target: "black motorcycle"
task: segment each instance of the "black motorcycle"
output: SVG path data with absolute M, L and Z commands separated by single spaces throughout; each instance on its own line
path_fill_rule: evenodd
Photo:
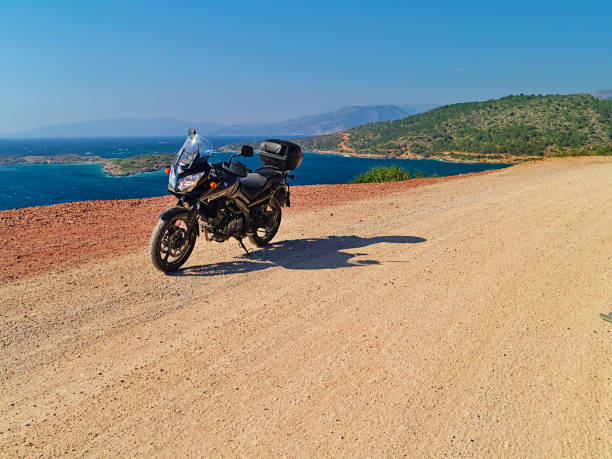
M 253 157 L 254 151 L 252 147 L 243 145 L 240 153 L 232 156 L 229 161 L 212 164 L 208 161 L 212 151 L 212 144 L 206 139 L 198 135 L 194 129 L 190 129 L 187 139 L 179 151 L 171 167 L 166 171 L 170 173 L 168 191 L 179 199 L 176 206 L 162 213 L 151 237 L 149 249 L 151 261 L 156 268 L 164 272 L 174 271 L 184 264 L 192 252 L 197 237 L 202 233 L 207 241 L 223 242 L 231 238 L 236 238 L 243 249 L 250 254 L 244 245 L 243 238 L 248 237 L 253 244 L 259 247 L 271 241 L 276 234 L 281 222 L 281 207 L 290 207 L 290 190 L 286 179 L 294 177 L 288 173 L 297 168 L 302 163 L 303 153 L 298 144 L 278 139 L 265 140 L 261 145 L 259 154 L 264 166 L 251 173 L 244 164 L 232 160 L 235 156 Z

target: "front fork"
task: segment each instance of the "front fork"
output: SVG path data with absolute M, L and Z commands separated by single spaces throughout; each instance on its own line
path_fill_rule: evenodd
M 198 217 L 200 205 L 200 201 L 196 201 L 195 205 L 185 209 L 186 212 L 188 212 L 188 217 L 187 226 L 188 232 L 193 232 L 196 236 L 200 236 L 200 229 L 198 223 Z M 176 207 L 184 207 L 184 198 L 182 197 L 177 201 Z

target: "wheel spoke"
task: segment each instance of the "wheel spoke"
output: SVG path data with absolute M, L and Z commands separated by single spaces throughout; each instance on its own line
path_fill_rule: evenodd
M 163 263 L 167 263 L 170 256 L 177 259 L 173 262 L 175 262 L 181 257 L 188 244 L 187 238 L 185 236 L 185 230 L 181 227 L 173 223 L 168 228 L 166 235 L 167 239 L 166 250 L 165 252 L 160 246 L 160 253 L 164 255 L 162 259 Z M 176 247 L 181 240 L 181 238 L 184 239 L 180 245 L 180 247 Z
M 186 260 L 191 253 L 195 243 L 196 235 L 190 232 L 187 223 L 184 219 L 179 218 L 166 222 L 160 221 L 153 232 L 150 245 L 150 256 L 154 266 L 161 271 L 168 272 L 178 269 Z

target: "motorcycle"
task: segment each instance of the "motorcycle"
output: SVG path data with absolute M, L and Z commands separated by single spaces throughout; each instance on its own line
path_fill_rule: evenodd
M 170 168 L 165 171 L 169 174 L 168 191 L 179 199 L 176 205 L 162 213 L 150 239 L 149 252 L 152 263 L 159 270 L 165 272 L 175 271 L 186 262 L 193 250 L 197 237 L 203 234 L 207 241 L 223 242 L 231 238 L 237 239 L 241 247 L 250 255 L 243 242 L 245 236 L 258 248 L 273 240 L 280 226 L 282 214 L 281 207 L 290 207 L 290 189 L 287 179 L 295 177 L 288 173 L 300 166 L 304 154 L 298 144 L 278 139 L 270 139 L 263 142 L 258 152 L 264 167 L 250 172 L 242 162 L 232 160 L 238 156 L 253 157 L 254 149 L 246 144 L 242 146 L 240 153 L 231 156 L 228 161 L 217 163 L 208 163 L 213 150 L 211 142 L 190 129 L 186 141 L 178 152 Z

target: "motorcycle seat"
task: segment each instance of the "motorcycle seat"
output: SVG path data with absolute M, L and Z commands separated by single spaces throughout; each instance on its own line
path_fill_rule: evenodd
M 266 168 L 264 167 L 250 173 L 245 177 L 240 179 L 241 189 L 244 194 L 251 202 L 263 193 L 279 183 L 282 178 L 281 172 L 272 168 Z

